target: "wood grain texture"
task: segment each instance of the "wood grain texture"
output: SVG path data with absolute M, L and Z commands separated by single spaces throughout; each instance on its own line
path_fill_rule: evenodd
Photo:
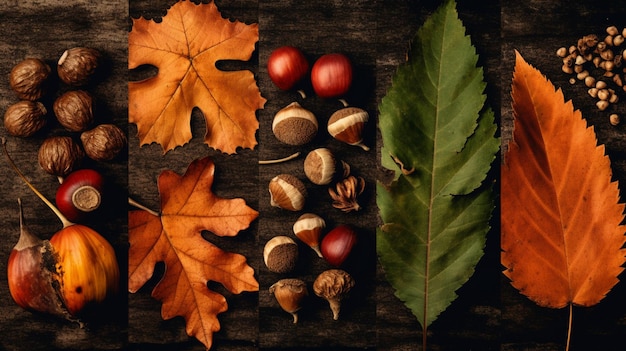
M 162 170 L 171 169 L 182 175 L 191 160 L 210 155 L 217 165 L 214 192 L 223 197 L 241 197 L 261 213 L 259 219 L 235 238 L 218 238 L 206 232 L 204 237 L 223 248 L 247 255 L 261 285 L 260 292 L 232 295 L 219 286 L 209 285 L 227 296 L 229 311 L 218 316 L 223 329 L 215 335 L 213 350 L 418 350 L 422 334 L 416 319 L 395 296 L 376 260 L 374 234 L 378 221 L 373 183 L 387 176 L 378 165 L 380 141 L 376 128 L 377 105 L 388 88 L 397 66 L 403 62 L 411 39 L 426 17 L 440 4 L 440 0 L 380 0 L 370 1 L 216 0 L 223 17 L 260 25 L 260 40 L 252 60 L 230 67 L 251 69 L 256 75 L 262 95 L 269 100 L 259 112 L 258 148 L 229 156 L 215 152 L 202 143 L 205 127 L 201 114 L 195 110 L 192 120 L 193 137 L 189 144 L 163 155 L 158 145 L 139 146 L 134 125 L 127 126 L 127 80 L 136 74 L 127 70 L 127 34 L 134 18 L 143 17 L 158 20 L 176 0 L 140 0 L 104 2 L 47 0 L 29 3 L 11 0 L 0 11 L 0 76 L 7 77 L 12 66 L 24 57 L 35 55 L 53 64 L 65 48 L 77 45 L 93 46 L 105 52 L 110 73 L 92 88 L 104 103 L 103 118 L 111 118 L 128 129 L 129 143 L 128 157 L 100 166 L 120 190 L 116 197 L 121 203 L 109 219 L 94 224 L 112 240 L 120 255 L 121 266 L 125 268 L 126 234 L 126 194 L 156 211 L 160 207 L 156 179 Z M 344 214 L 332 208 L 325 188 L 307 183 L 310 196 L 306 209 L 324 216 L 330 227 L 343 222 L 357 225 L 362 239 L 357 258 L 348 265 L 358 284 L 339 321 L 332 321 L 326 302 L 312 295 L 296 326 L 266 290 L 281 276 L 267 271 L 261 255 L 264 243 L 275 234 L 291 234 L 291 225 L 299 215 L 270 207 L 267 183 L 276 173 L 291 173 L 303 179 L 302 162 L 307 152 L 321 146 L 330 148 L 368 182 L 361 213 Z M 626 181 L 625 129 L 608 125 L 607 117 L 597 112 L 582 85 L 569 85 L 553 52 L 560 46 L 572 44 L 580 35 L 602 31 L 607 24 L 623 25 L 623 0 L 599 5 L 592 1 L 543 1 L 521 2 L 458 0 L 459 13 L 477 49 L 486 74 L 488 101 L 497 113 L 504 143 L 511 137 L 510 86 L 515 48 L 553 80 L 595 126 L 600 142 L 605 143 L 617 180 Z M 202 344 L 186 335 L 182 318 L 164 321 L 160 317 L 160 303 L 149 296 L 164 267 L 159 266 L 155 278 L 135 294 L 122 297 L 116 314 L 91 330 L 79 330 L 76 325 L 25 312 L 10 301 L 5 274 L 7 257 L 18 235 L 16 198 L 24 199 L 27 220 L 34 233 L 51 233 L 61 228 L 53 214 L 16 178 L 4 161 L 0 163 L 0 172 L 5 180 L 0 186 L 4 233 L 0 238 L 0 295 L 6 302 L 0 306 L 0 350 L 204 350 Z M 500 273 L 498 229 L 489 234 L 485 255 L 469 282 L 458 291 L 459 297 L 428 330 L 431 350 L 563 350 L 567 311 L 540 308 L 517 293 Z M 346 146 L 330 138 L 324 130 L 326 119 L 341 105 L 336 101 L 317 99 L 309 87 L 304 101 L 295 92 L 281 92 L 270 82 L 265 65 L 273 48 L 288 44 L 300 46 L 311 61 L 328 52 L 343 52 L 353 60 L 357 71 L 355 85 L 347 100 L 353 105 L 366 109 L 372 119 L 364 138 L 372 149 L 368 152 Z M 626 305 L 622 302 L 626 287 L 620 283 L 596 308 L 576 309 L 573 345 L 580 349 L 611 349 L 626 331 Z M 309 145 L 298 149 L 278 143 L 271 131 L 271 121 L 277 110 L 295 100 L 316 113 L 321 125 L 319 136 Z M 57 181 L 40 170 L 33 157 L 44 135 L 28 139 L 9 138 L 9 149 L 24 173 L 48 196 L 53 197 Z M 295 275 L 311 285 L 316 275 L 328 266 L 304 246 Z M 304 154 L 298 159 L 284 164 L 259 166 L 256 161 L 284 156 L 299 150 Z M 0 112 L 16 99 L 5 81 L 0 83 Z M 495 213 L 493 227 L 500 226 Z M 56 127 L 47 132 L 64 133 Z

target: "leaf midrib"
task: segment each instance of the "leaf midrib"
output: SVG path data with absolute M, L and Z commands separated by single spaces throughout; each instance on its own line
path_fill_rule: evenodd
M 430 183 L 430 194 L 428 210 L 428 220 L 426 249 L 424 295 L 423 318 L 424 320 L 422 325 L 426 327 L 429 316 L 428 317 L 430 272 L 431 241 L 433 222 L 433 207 L 435 195 L 436 163 L 439 126 L 441 86 L 443 67 L 441 58 L 438 62 L 438 68 L 437 83 L 435 87 L 437 91 L 435 109 L 435 122 L 434 129 L 432 161 L 431 163 L 432 167 Z M 442 38 L 446 38 L 446 28 L 447 16 L 444 21 Z M 440 48 L 439 57 L 443 58 L 444 43 L 444 39 Z

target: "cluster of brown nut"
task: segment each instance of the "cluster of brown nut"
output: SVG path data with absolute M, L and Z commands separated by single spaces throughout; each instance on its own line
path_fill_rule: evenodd
M 337 173 L 342 173 L 342 179 L 338 181 L 335 189 L 330 188 L 329 192 L 333 201 L 333 206 L 346 212 L 361 210 L 357 198 L 364 191 L 365 182 L 363 178 L 350 175 L 350 166 L 342 161 L 343 172 L 336 172 L 340 164 L 328 148 L 318 148 L 309 153 L 304 162 L 304 171 L 306 176 L 313 184 L 322 185 L 330 184 L 335 178 Z M 356 240 L 356 233 L 345 230 L 344 226 L 339 226 L 324 236 L 325 222 L 323 218 L 313 213 L 303 213 L 293 225 L 293 234 L 333 266 L 339 266 L 349 255 Z M 338 320 L 341 301 L 347 297 L 355 282 L 351 275 L 343 269 L 335 268 L 321 272 L 313 284 L 313 289 L 316 295 L 327 300 L 333 313 L 333 319 Z M 276 176 L 269 183 L 270 205 L 291 211 L 300 211 L 304 209 L 307 195 L 307 190 L 303 181 L 292 175 L 283 173 Z M 266 242 L 263 252 L 264 263 L 271 272 L 282 274 L 288 274 L 295 271 L 299 257 L 299 247 L 297 242 L 288 235 L 276 235 Z M 308 290 L 305 282 L 297 278 L 286 278 L 278 281 L 270 287 L 269 292 L 274 295 L 281 308 L 293 316 L 293 322 L 297 324 L 299 311 L 308 295 Z
M 98 68 L 101 55 L 97 49 L 82 47 L 75 47 L 64 51 L 57 63 L 56 72 L 59 79 L 65 85 L 64 92 L 59 91 L 52 104 L 52 110 L 57 121 L 70 135 L 47 137 L 40 147 L 38 154 L 39 165 L 48 173 L 62 177 L 68 174 L 78 166 L 85 156 L 97 161 L 110 161 L 126 146 L 126 135 L 118 126 L 108 123 L 96 123 L 94 112 L 94 96 L 83 87 L 92 80 Z M 19 137 L 29 137 L 35 135 L 49 122 L 48 109 L 40 100 L 49 91 L 52 70 L 46 62 L 38 58 L 27 58 L 15 65 L 11 71 L 9 78 L 10 86 L 20 100 L 7 108 L 4 115 L 4 125 L 9 134 Z
M 338 320 L 341 307 L 341 302 L 348 297 L 355 284 L 353 277 L 347 272 L 341 269 L 328 269 L 319 274 L 313 283 L 313 291 L 317 296 L 326 300 L 329 304 L 332 314 L 334 320 Z M 294 278 L 286 278 L 278 281 L 269 287 L 269 292 L 273 294 L 282 309 L 293 316 L 293 323 L 298 323 L 298 316 L 297 312 L 301 309 L 305 300 L 308 296 L 308 292 L 307 283 L 300 279 Z
M 350 174 L 351 170 L 349 164 L 344 161 L 338 161 L 329 148 L 318 148 L 309 152 L 304 161 L 303 168 L 306 178 L 315 185 L 327 185 L 335 181 L 335 186 L 328 189 L 334 207 L 345 212 L 358 211 L 362 209 L 357 198 L 363 193 L 365 186 L 365 181 L 362 177 L 358 177 Z M 270 202 L 272 206 L 291 211 L 301 211 L 305 206 L 308 194 L 306 184 L 294 175 L 284 173 L 277 175 L 271 179 L 269 184 Z
M 559 48 L 556 53 L 562 60 L 562 72 L 576 76 L 570 79 L 570 83 L 574 84 L 578 81 L 584 82 L 588 89 L 589 95 L 597 100 L 596 105 L 601 112 L 608 109 L 619 101 L 618 91 L 626 92 L 626 66 L 622 63 L 626 61 L 626 51 L 623 46 L 626 35 L 626 27 L 621 31 L 615 26 L 608 26 L 606 30 L 606 34 L 603 38 L 595 34 L 586 35 L 578 39 L 576 45 Z M 620 115 L 612 110 L 608 119 L 612 125 L 618 125 L 620 121 Z
M 292 103 L 281 109 L 275 115 L 272 122 L 272 130 L 276 138 L 283 143 L 296 146 L 302 146 L 312 141 L 317 135 L 319 126 L 318 121 L 314 113 L 303 107 L 297 101 Z M 347 106 L 347 102 L 343 101 L 344 108 L 338 110 L 331 115 L 327 124 L 327 130 L 330 135 L 337 140 L 350 145 L 358 146 L 366 151 L 370 149 L 363 142 L 363 132 L 369 117 L 368 113 L 364 110 L 360 108 Z
M 326 225 L 323 218 L 313 213 L 303 213 L 293 225 L 293 234 L 334 268 L 325 270 L 317 276 L 312 287 L 316 295 L 327 300 L 333 313 L 333 319 L 338 320 L 341 301 L 347 297 L 355 282 L 351 275 L 345 270 L 338 268 L 349 255 L 356 240 L 356 233 L 346 225 L 341 225 L 328 233 L 323 233 Z M 364 190 L 365 182 L 363 178 L 352 175 L 349 164 L 336 158 L 330 149 L 323 147 L 309 151 L 303 163 L 303 170 L 307 179 L 315 186 L 325 186 L 335 182 L 335 186 L 327 189 L 332 201 L 332 206 L 345 212 L 357 211 L 361 209 L 358 198 Z M 290 145 L 303 145 L 312 141 L 317 134 L 317 120 L 313 113 L 303 108 L 297 103 L 293 103 L 277 113 L 273 125 L 274 133 L 279 140 Z M 270 205 L 290 211 L 302 211 L 305 207 L 308 194 L 307 187 L 303 181 L 294 175 L 283 173 L 271 179 L 269 185 Z M 295 271 L 299 254 L 299 247 L 297 242 L 288 235 L 277 235 L 267 241 L 263 253 L 264 261 L 269 271 L 280 274 L 288 274 Z M 333 114 L 329 120 L 329 131 L 332 136 L 350 145 L 357 145 L 367 151 L 360 134 L 367 119 L 367 113 L 361 109 L 346 107 Z M 281 279 L 271 286 L 269 290 L 275 297 L 281 308 L 292 315 L 294 324 L 298 321 L 297 311 L 301 308 L 308 295 L 307 285 L 302 279 L 294 278 Z M 295 154 L 279 161 L 290 160 L 300 154 Z M 262 161 L 262 163 L 272 163 L 276 161 Z

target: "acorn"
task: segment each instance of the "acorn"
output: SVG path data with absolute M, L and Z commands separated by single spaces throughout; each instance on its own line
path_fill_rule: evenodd
M 281 174 L 274 177 L 269 183 L 270 201 L 271 206 L 277 207 L 291 211 L 299 211 L 303 209 L 307 195 L 307 191 L 303 182 L 295 176 L 288 174 Z
M 264 262 L 269 270 L 275 273 L 288 273 L 294 270 L 297 262 L 299 253 L 297 244 L 291 237 L 279 235 L 274 237 L 267 242 L 264 247 L 263 254 Z
M 319 148 L 309 152 L 304 161 L 304 172 L 307 178 L 313 183 L 319 185 L 326 185 L 330 183 L 335 176 L 337 167 L 337 162 L 332 152 L 326 148 Z
M 362 134 L 369 117 L 368 113 L 363 109 L 355 107 L 345 107 L 333 113 L 329 119 L 327 127 L 329 134 L 334 138 L 347 144 L 361 147 L 363 150 L 368 151 L 369 147 L 364 144 Z
M 315 251 L 319 257 L 323 257 L 322 253 L 320 250 L 320 240 L 323 231 L 326 226 L 324 219 L 318 215 L 311 213 L 305 213 L 299 217 L 293 226 L 293 231 L 297 238 L 301 240 Z
M 269 289 L 269 293 L 273 294 L 279 304 L 283 310 L 289 313 L 293 316 L 293 323 L 298 323 L 298 316 L 297 312 L 301 309 L 303 300 L 308 296 L 308 292 L 306 284 L 303 280 L 290 278 L 292 279 L 282 279 L 273 284 Z
M 314 114 L 310 111 L 304 108 L 298 102 L 293 102 L 277 112 L 273 119 L 272 130 L 277 139 L 282 142 L 290 145 L 299 146 L 306 144 L 312 141 L 317 134 L 318 128 L 318 121 Z

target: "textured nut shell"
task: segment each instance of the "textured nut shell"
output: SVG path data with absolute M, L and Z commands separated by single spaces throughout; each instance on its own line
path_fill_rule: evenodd
M 295 268 L 298 257 L 298 247 L 294 240 L 287 236 L 279 236 L 274 237 L 267 242 L 264 247 L 263 254 L 264 262 L 270 271 L 277 273 L 287 273 L 293 271 Z
M 346 143 L 350 145 L 359 145 L 363 140 L 362 134 L 365 125 L 369 118 L 368 113 L 362 109 L 354 107 L 346 107 L 335 112 L 329 119 L 327 127 L 329 134 L 338 140 Z
M 100 52 L 92 48 L 80 47 L 75 47 L 65 51 L 59 59 L 57 69 L 59 78 L 65 83 L 72 86 L 81 86 L 87 84 L 91 78 L 95 73 L 99 63 L 100 57 Z
M 279 207 L 291 211 L 299 211 L 303 209 L 307 195 L 306 187 L 302 181 L 293 175 L 287 174 L 280 174 L 272 179 L 269 184 L 270 200 L 270 204 L 275 207 Z
M 341 306 L 341 302 L 349 293 L 354 286 L 355 282 L 351 275 L 345 271 L 338 269 L 331 269 L 321 273 L 316 279 L 313 284 L 314 294 L 327 300 L 333 315 L 333 320 L 338 320 Z
M 306 144 L 312 141 L 317 134 L 318 128 L 318 123 L 317 119 L 313 113 L 303 108 L 298 102 L 293 102 L 276 113 L 273 120 L 272 126 L 272 130 L 277 139 L 282 142 L 291 145 L 298 146 Z
M 68 136 L 55 136 L 45 139 L 40 147 L 38 154 L 38 161 L 41 167 L 48 173 L 58 176 L 64 176 L 68 174 L 78 166 L 84 157 L 84 152 L 78 143 L 74 142 L 72 138 Z
M 307 178 L 313 183 L 319 185 L 326 185 L 332 182 L 336 172 L 337 164 L 335 157 L 329 149 L 325 148 L 319 148 L 309 152 L 304 162 L 304 171 Z
M 44 93 L 44 85 L 50 74 L 51 70 L 48 64 L 41 60 L 36 58 L 28 58 L 15 65 L 11 70 L 9 78 L 10 86 L 20 99 L 34 101 L 42 97 Z
M 127 142 L 126 136 L 120 128 L 112 124 L 101 124 L 92 129 L 84 132 L 83 132 L 80 137 L 85 152 L 89 158 L 98 161 L 109 161 L 116 157 L 125 146 Z
M 318 215 L 311 213 L 305 213 L 299 217 L 293 226 L 293 231 L 296 236 L 315 251 L 321 258 L 322 254 L 319 247 L 320 245 L 320 240 L 323 231 L 326 226 L 324 219 Z
M 71 90 L 73 91 L 68 91 L 57 98 L 53 105 L 53 110 L 57 119 L 62 126 L 68 130 L 74 132 L 81 132 L 86 130 L 90 127 L 94 120 L 93 109 L 93 98 L 89 92 L 81 90 Z
M 10 106 L 6 111 L 4 115 L 4 125 L 10 135 L 21 137 L 27 137 L 31 136 L 44 127 L 47 122 L 46 115 L 47 111 L 43 103 L 26 100 L 22 100 Z
M 282 309 L 290 313 L 295 312 L 302 308 L 301 304 L 303 300 L 308 294 L 306 283 L 302 279 L 288 278 L 286 279 L 282 279 L 273 284 L 269 289 L 269 292 L 274 295 Z
M 323 272 L 315 279 L 313 286 L 313 290 L 317 296 L 329 299 L 341 298 L 348 294 L 354 286 L 355 282 L 351 275 L 345 271 L 340 269 L 331 269 Z

